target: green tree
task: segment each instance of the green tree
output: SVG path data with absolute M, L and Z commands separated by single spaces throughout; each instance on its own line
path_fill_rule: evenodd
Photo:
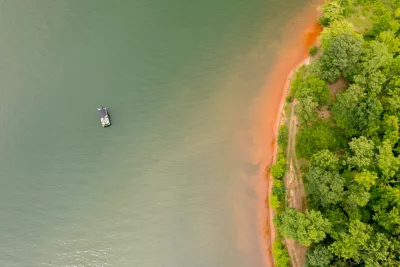
M 329 232 L 331 238 L 335 239 L 339 238 L 339 234 L 345 229 L 347 228 L 349 221 L 349 219 L 342 207 L 338 205 L 333 205 L 323 211 L 324 216 L 332 223 L 332 225 L 330 233 Z
M 277 196 L 273 195 L 271 195 L 270 198 L 270 204 L 272 208 L 276 211 L 277 210 L 281 207 L 281 203 Z
M 311 266 L 328 267 L 333 259 L 333 255 L 329 250 L 328 248 L 322 245 L 316 245 L 313 249 L 308 251 L 307 256 L 308 265 Z
M 316 46 L 312 46 L 309 50 L 309 55 L 311 56 L 315 56 L 313 55 L 317 54 L 318 50 L 318 47 Z
M 286 150 L 288 143 L 288 130 L 286 125 L 281 125 L 278 136 L 278 145 L 281 150 L 282 148 L 282 151 L 286 151 Z
M 273 182 L 272 193 L 274 196 L 278 196 L 277 197 L 280 201 L 284 200 L 285 193 L 285 189 L 283 185 L 281 180 L 275 179 Z
M 400 207 L 400 188 L 392 187 L 388 185 L 383 185 L 382 183 L 382 185 L 372 189 L 371 191 L 373 198 L 373 207 L 382 207 L 380 208 L 385 209 L 389 210 L 392 207 Z
M 278 156 L 276 162 L 272 167 L 271 170 L 271 174 L 273 178 L 279 179 L 283 178 L 286 172 L 286 158 L 281 150 L 280 152 L 279 150 Z
M 307 204 L 310 209 L 319 213 L 314 217 L 307 213 L 301 213 L 291 209 L 284 210 L 285 192 L 280 179 L 273 189 L 273 195 L 279 203 L 280 212 L 276 219 L 278 229 L 285 237 L 294 239 L 309 247 L 307 266 L 328 266 L 343 267 L 352 266 L 383 267 L 400 266 L 400 121 L 400 0 L 333 0 L 324 5 L 321 21 L 324 27 L 319 39 L 321 46 L 318 56 L 309 66 L 299 68 L 291 85 L 291 99 L 295 97 L 300 102 L 295 109 L 301 122 L 296 138 L 296 156 L 299 157 L 307 195 Z M 322 120 L 317 115 L 318 106 L 327 104 L 332 117 Z M 340 92 L 331 97 L 327 83 L 335 82 L 340 77 L 340 82 L 329 87 Z
M 392 246 L 391 242 L 384 234 L 380 233 L 376 233 L 371 236 L 371 237 L 370 241 L 367 246 L 367 250 L 366 248 L 367 253 L 363 253 L 362 256 L 363 259 L 366 267 L 370 267 L 381 266 L 386 263 L 388 262 L 389 252 L 389 250 Z
M 382 90 L 383 84 L 387 81 L 387 77 L 391 70 L 395 71 L 395 66 L 393 60 L 393 55 L 389 52 L 389 48 L 387 43 L 380 42 L 376 41 L 370 41 L 364 43 L 360 57 L 354 72 L 354 81 L 361 86 L 366 89 L 368 96 L 374 98 L 379 95 Z
M 394 57 L 391 63 L 390 70 L 391 68 L 391 73 L 394 75 L 399 75 L 400 73 L 400 56 L 395 56 L 397 57 Z M 391 78 L 393 78 L 392 76 Z
M 334 21 L 339 20 L 344 18 L 344 9 L 340 4 L 338 1 L 333 0 L 324 4 L 324 5 L 320 7 L 320 9 L 322 13 L 322 15 L 319 20 L 321 24 L 326 26 Z
M 393 8 L 397 8 L 395 11 L 395 18 L 400 18 L 400 8 L 398 8 L 398 4 L 399 4 L 397 0 L 392 0 L 391 2 L 397 3 L 393 5 L 392 4 Z
M 298 85 L 298 89 L 296 91 L 296 97 L 302 100 L 311 97 L 313 101 L 318 103 L 319 104 L 323 105 L 328 103 L 330 97 L 330 93 L 329 88 L 326 82 L 318 78 L 317 76 L 313 75 L 309 75 L 307 76 L 301 80 L 301 84 Z
M 375 212 L 373 218 L 376 222 L 386 230 L 393 234 L 400 234 L 400 208 L 396 207 L 391 207 L 388 209 L 386 209 L 380 206 L 374 206 L 374 210 Z
M 329 247 L 330 251 L 337 256 L 347 260 L 352 259 L 357 263 L 361 263 L 361 253 L 367 249 L 368 241 L 370 240 L 372 232 L 372 227 L 367 224 L 361 222 L 356 220 L 350 222 L 347 232 L 341 233 L 338 238 Z
M 367 89 L 367 93 L 369 97 L 375 97 L 380 94 L 382 90 L 382 86 L 386 79 L 386 77 L 381 71 L 377 70 L 375 71 L 371 71 L 366 73 L 360 74 L 354 76 L 354 82 L 362 87 Z
M 337 20 L 339 21 L 335 21 L 328 27 L 324 28 L 319 37 L 319 41 L 321 44 L 323 51 L 324 51 L 329 47 L 332 42 L 332 40 L 340 35 L 346 34 L 350 35 L 359 36 L 361 35 L 356 34 L 354 29 L 354 25 L 346 20 Z
M 362 186 L 358 184 L 350 184 L 347 191 L 346 192 L 347 200 L 347 204 L 349 204 L 355 206 L 360 206 L 362 207 L 366 205 L 370 199 L 370 193 Z
M 322 72 L 322 77 L 329 82 L 335 82 L 340 76 L 342 74 L 346 77 L 350 76 L 353 73 L 361 54 L 362 50 L 362 44 L 363 42 L 361 38 L 357 36 L 349 34 L 342 34 L 332 39 L 332 41 L 326 49 L 320 59 Z
M 305 73 L 305 67 L 300 67 L 300 69 L 295 72 L 294 77 L 290 84 L 290 90 L 289 94 L 293 99 L 295 95 L 296 96 L 298 90 L 302 90 L 301 89 L 303 86 L 303 81 Z
M 400 159 L 395 157 L 393 154 L 391 144 L 389 140 L 385 140 L 379 148 L 378 161 L 378 166 L 381 172 L 386 179 L 391 178 L 395 175 L 400 166 Z
M 397 20 L 393 20 L 392 18 L 392 14 L 389 12 L 385 12 L 383 15 L 379 16 L 378 20 L 375 22 L 371 30 L 367 35 L 371 35 L 377 37 L 381 32 L 390 30 L 396 32 L 399 30 L 400 26 L 399 22 Z
M 394 85 L 392 88 L 388 88 L 382 98 L 382 102 L 384 109 L 388 115 L 397 115 L 400 110 L 400 86 L 400 78 L 397 78 L 397 76 L 393 76 L 395 77 L 389 82 L 393 82 L 393 79 L 398 79 L 398 85 Z
M 357 127 L 360 133 L 365 136 L 370 137 L 377 133 L 380 129 L 381 119 L 383 108 L 381 103 L 378 99 L 374 98 L 367 98 L 359 104 L 356 110 L 355 117 Z
M 330 171 L 326 171 L 318 167 L 311 166 L 306 177 L 307 187 L 307 192 L 311 197 L 314 202 L 324 207 L 326 207 L 332 204 L 336 204 L 342 201 L 344 196 L 344 190 L 345 180 L 338 172 Z
M 288 254 L 282 242 L 278 239 L 274 242 L 272 251 L 275 262 L 275 266 L 280 267 L 288 267 L 289 265 L 290 259 Z
M 299 119 L 300 119 L 301 123 L 306 124 L 315 120 L 317 117 L 316 109 L 318 105 L 318 103 L 314 102 L 312 96 L 311 98 L 310 96 L 303 99 L 296 104 L 295 108 L 295 112 Z
M 314 124 L 308 127 L 302 127 L 296 137 L 296 152 L 299 157 L 303 157 L 308 158 L 312 156 L 316 152 L 325 149 L 334 150 L 339 147 L 339 142 L 337 138 L 337 134 L 335 130 L 329 123 L 321 121 Z
M 330 151 L 326 149 L 319 151 L 314 154 L 313 155 L 310 162 L 312 166 L 320 168 L 324 170 L 333 171 L 337 170 L 338 166 L 339 159 Z
M 383 123 L 383 127 L 384 135 L 383 139 L 389 141 L 392 146 L 392 147 L 398 142 L 399 138 L 399 126 L 398 119 L 396 116 L 392 115 L 387 115 L 389 116 L 385 116 Z
M 363 171 L 360 173 L 355 173 L 354 175 L 354 179 L 358 184 L 362 186 L 368 191 L 369 191 L 372 185 L 375 185 L 377 178 L 377 174 L 373 172 L 367 171 Z
M 349 143 L 350 149 L 352 152 L 352 156 L 348 157 L 347 162 L 347 163 L 350 167 L 354 167 L 359 169 L 361 170 L 367 168 L 372 164 L 374 157 L 374 143 L 370 140 L 363 136 L 362 136 L 358 138 L 353 138 L 351 142 Z
M 326 233 L 330 230 L 331 225 L 329 221 L 322 216 L 321 212 L 312 210 L 306 210 L 305 213 L 298 212 L 298 211 L 292 208 L 288 208 L 278 216 L 279 223 L 278 227 L 279 231 L 283 236 L 287 238 L 291 238 L 297 241 L 301 244 L 307 247 L 314 243 L 318 243 L 326 237 Z
M 387 45 L 389 53 L 396 53 L 400 52 L 400 39 L 396 37 L 396 33 L 394 31 L 390 30 L 382 32 L 380 32 L 378 40 Z
M 335 102 L 332 107 L 332 114 L 337 126 L 341 128 L 347 136 L 353 136 L 358 134 L 361 132 L 357 126 L 357 111 L 359 104 L 366 96 L 365 90 L 361 87 L 353 83 L 347 90 L 343 92 L 338 94 Z

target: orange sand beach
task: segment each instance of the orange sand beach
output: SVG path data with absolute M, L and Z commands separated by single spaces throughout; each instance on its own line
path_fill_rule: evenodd
M 307 62 L 309 48 L 316 43 L 318 35 L 321 31 L 321 27 L 317 22 L 318 14 L 317 7 L 322 4 L 322 1 L 313 1 L 315 2 L 305 8 L 303 12 L 293 19 L 283 31 L 287 37 L 281 42 L 283 43 L 277 55 L 273 69 L 269 73 L 266 81 L 265 90 L 261 91 L 257 99 L 255 114 L 256 120 L 258 126 L 254 135 L 254 141 L 258 146 L 255 157 L 261 160 L 261 166 L 270 166 L 274 163 L 277 152 L 277 142 L 278 128 L 285 99 L 287 93 L 289 88 L 290 79 L 295 69 L 299 66 Z M 260 203 L 259 211 L 259 226 L 263 234 L 261 240 L 261 245 L 265 250 L 265 264 L 269 267 L 274 266 L 272 252 L 272 248 L 275 238 L 275 228 L 273 224 L 274 211 L 270 208 L 268 199 L 272 192 L 273 179 L 268 172 L 264 177 L 260 177 L 260 182 L 258 186 L 258 193 L 262 195 L 265 202 Z

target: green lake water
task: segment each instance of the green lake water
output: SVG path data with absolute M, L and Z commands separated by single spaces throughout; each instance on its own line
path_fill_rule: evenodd
M 200 267 L 263 267 L 263 251 L 259 244 L 260 233 L 257 224 L 257 201 L 252 183 L 261 173 L 249 163 L 248 156 L 241 146 L 237 132 L 245 132 L 251 122 L 250 109 L 263 85 L 283 38 L 282 27 L 307 4 L 308 0 L 222 0 L 218 1 L 150 0 L 113 1 L 97 0 L 14 0 L 0 0 L 0 267 L 65 266 Z M 102 130 L 96 109 L 100 104 L 109 108 L 113 126 Z

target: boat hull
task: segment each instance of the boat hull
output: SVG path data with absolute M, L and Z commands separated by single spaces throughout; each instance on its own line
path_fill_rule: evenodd
M 99 108 L 98 107 L 98 112 L 100 116 L 100 121 L 103 128 L 111 126 L 111 122 L 109 114 L 107 108 L 103 107 Z

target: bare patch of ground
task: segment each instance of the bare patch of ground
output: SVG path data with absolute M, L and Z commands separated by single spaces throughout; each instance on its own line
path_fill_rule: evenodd
M 372 29 L 372 25 L 373 26 L 371 17 L 373 16 L 373 13 L 371 9 L 369 9 L 365 6 L 358 6 L 355 11 L 348 19 L 354 26 L 356 32 L 361 33 L 367 32 Z
M 319 117 L 322 119 L 329 119 L 331 116 L 331 112 L 329 110 L 328 106 L 322 106 L 318 112 Z
M 296 136 L 298 128 L 298 120 L 293 108 L 296 103 L 295 99 L 291 105 L 290 103 L 291 108 L 290 115 L 288 122 L 288 134 L 289 138 L 288 142 L 287 159 L 287 170 L 285 178 L 285 185 L 287 193 L 287 198 L 289 206 L 295 208 L 300 211 L 304 210 L 303 209 L 302 204 L 305 197 L 304 185 L 301 178 L 300 167 L 296 157 L 295 144 L 296 140 Z
M 342 91 L 346 88 L 348 84 L 347 83 L 343 77 L 340 77 L 336 82 L 328 85 L 329 87 L 332 98 L 335 98 L 337 93 L 341 92 Z
M 297 243 L 296 241 L 287 239 L 284 241 L 289 255 L 290 255 L 291 261 L 291 266 L 296 267 L 301 267 L 305 266 L 305 262 L 306 258 L 307 248 Z

